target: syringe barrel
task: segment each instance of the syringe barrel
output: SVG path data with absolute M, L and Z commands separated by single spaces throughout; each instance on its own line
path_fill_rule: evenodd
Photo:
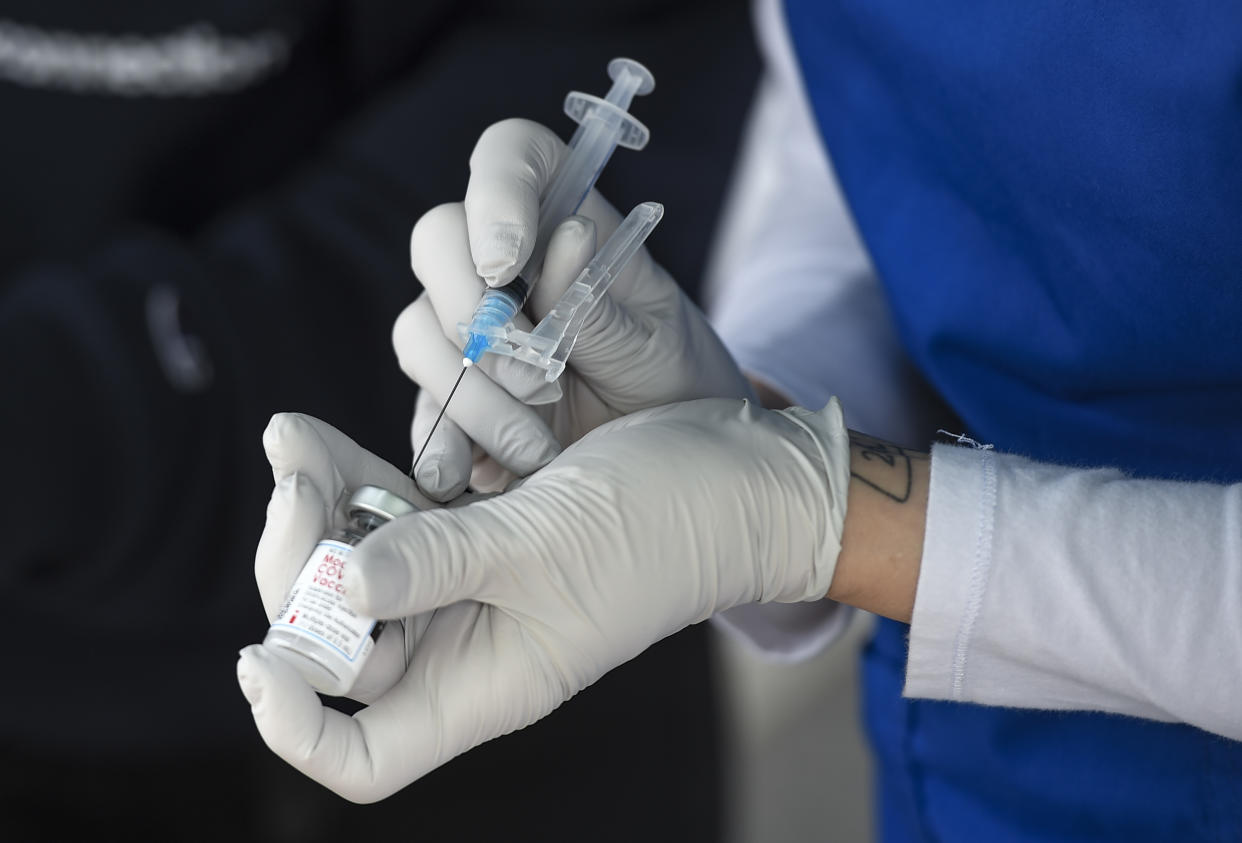
M 556 227 L 568 217 L 576 213 L 595 183 L 616 147 L 616 136 L 619 130 L 620 120 L 617 114 L 610 109 L 599 108 L 586 116 L 580 128 L 581 134 L 576 148 L 570 150 L 540 203 L 539 222 L 535 244 L 530 257 L 520 273 L 532 287 L 541 275 L 548 244 Z
M 561 165 L 553 182 L 540 205 L 539 226 L 531 255 L 516 279 L 501 288 L 520 300 L 522 306 L 541 275 L 548 244 L 557 226 L 579 209 L 615 149 L 615 136 L 618 119 L 614 114 L 601 114 L 597 112 L 587 116 L 580 128 L 582 132 L 578 148 L 570 153 Z
M 485 291 L 476 309 L 472 323 L 476 322 L 489 327 L 493 326 L 502 327 L 514 317 L 524 303 L 524 299 L 517 295 L 518 291 L 514 289 L 516 283 L 512 283 L 499 288 L 492 288 Z

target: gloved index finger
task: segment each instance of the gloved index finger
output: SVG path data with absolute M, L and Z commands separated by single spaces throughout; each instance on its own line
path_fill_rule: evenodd
M 458 329 L 459 324 L 469 324 L 486 287 L 478 275 L 466 245 L 468 238 L 466 219 L 461 204 L 451 203 L 432 208 L 418 220 L 411 234 L 411 266 L 426 291 L 410 308 L 426 306 L 421 300 L 425 296 L 429 299 L 444 336 L 459 349 L 464 345 Z M 402 313 L 394 327 L 394 343 L 401 342 L 404 332 L 402 323 L 409 320 L 409 313 Z M 529 331 L 532 326 L 520 311 L 514 318 L 514 324 L 523 331 Z M 480 364 L 492 374 L 489 368 L 495 357 L 489 355 Z M 522 390 L 512 391 L 521 398 Z
M 529 120 L 511 119 L 490 126 L 479 138 L 470 159 L 471 174 L 464 201 L 472 256 L 478 273 L 490 286 L 499 286 L 512 280 L 528 260 L 534 247 L 538 229 L 539 202 L 566 150 L 566 144 L 549 129 Z
M 445 204 L 432 209 L 421 217 L 412 230 L 410 242 L 411 267 L 423 286 L 426 296 L 430 298 L 445 337 L 461 347 L 457 324 L 469 321 L 486 287 L 478 276 L 469 252 L 467 227 L 462 206 L 458 204 Z
M 331 507 L 344 489 L 354 490 L 363 485 L 377 485 L 404 497 L 421 509 L 433 508 L 435 504 L 421 494 L 414 483 L 403 471 L 363 448 L 346 435 L 328 423 L 308 415 L 296 413 L 279 413 L 273 416 L 263 436 L 263 443 L 276 480 L 295 472 L 308 477 Z
M 277 482 L 268 505 L 266 521 L 256 549 L 254 569 L 256 582 L 267 617 L 271 621 L 288 595 L 291 587 L 316 545 L 328 532 L 333 501 L 325 501 L 313 482 L 306 475 L 295 473 L 286 476 Z
M 453 420 L 467 436 L 501 464 L 520 475 L 532 473 L 552 459 L 561 449 L 556 437 L 536 412 L 474 366 L 466 372 L 446 411 L 446 418 Z M 462 371 L 460 351 L 440 334 L 435 314 L 427 301 L 421 297 L 403 312 L 394 328 L 394 345 L 401 369 L 442 407 Z
M 457 424 L 448 416 L 441 417 L 441 405 L 425 390 L 420 390 L 417 397 L 415 414 L 411 426 L 411 450 L 419 462 L 414 465 L 416 484 L 429 496 L 441 501 L 453 500 L 465 490 L 470 478 L 473 457 L 470 440 Z

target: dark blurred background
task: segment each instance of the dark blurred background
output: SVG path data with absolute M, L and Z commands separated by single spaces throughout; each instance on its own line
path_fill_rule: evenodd
M 668 208 L 652 251 L 694 295 L 758 71 L 746 5 L 742 0 L 507 3 L 277 0 L 166 3 L 0 2 L 0 385 L 7 402 L 0 431 L 5 463 L 3 588 L 10 664 L 0 697 L 0 839 L 321 840 L 384 832 L 425 840 L 716 840 L 720 835 L 721 769 L 705 628 L 690 628 L 603 679 L 540 724 L 474 751 L 377 806 L 351 806 L 272 758 L 257 736 L 233 674 L 237 648 L 261 639 L 266 628 L 251 565 L 271 483 L 259 436 L 273 411 L 298 410 L 322 417 L 396 464 L 407 462 L 414 389 L 400 373 L 388 343 L 391 321 L 420 290 L 408 267 L 407 234 L 421 212 L 464 194 L 469 150 L 486 125 L 511 115 L 537 119 L 568 137 L 574 125 L 559 110 L 568 89 L 606 92 L 608 58 L 630 55 L 653 69 L 658 89 L 632 107 L 653 133 L 645 152 L 618 151 L 599 185 L 620 209 L 652 198 Z

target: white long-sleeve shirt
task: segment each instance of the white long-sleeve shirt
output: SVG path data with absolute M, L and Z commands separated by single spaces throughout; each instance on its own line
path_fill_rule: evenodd
M 1033 708 L 1103 710 L 1160 720 L 1181 721 L 1242 740 L 1242 486 L 1129 479 L 1120 472 L 1045 465 L 990 450 L 937 445 L 933 450 L 926 534 L 911 631 L 905 690 L 908 696 Z M 709 280 L 713 321 L 744 370 L 806 406 L 820 406 L 831 393 L 841 396 L 850 426 L 903 444 L 926 447 L 935 429 L 936 410 L 898 347 L 866 250 L 857 236 L 811 114 L 779 8 L 774 0 L 758 5 L 759 34 L 768 63 Z M 819 608 L 748 607 L 730 613 L 724 624 L 785 656 L 803 654 L 828 641 L 841 626 L 840 610 L 827 603 Z

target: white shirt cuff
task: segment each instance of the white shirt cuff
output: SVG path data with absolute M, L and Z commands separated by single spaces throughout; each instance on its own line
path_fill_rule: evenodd
M 983 601 L 992 562 L 992 540 L 996 503 L 996 471 L 993 450 L 950 447 L 938 444 L 933 447 L 929 498 L 923 554 L 913 613 L 904 692 L 905 696 L 949 700 L 962 700 L 970 641 Z
M 847 627 L 854 610 L 850 607 L 827 599 L 802 603 L 758 603 L 744 604 L 714 616 L 712 620 L 715 625 L 765 659 L 772 661 L 794 662 L 809 659 L 840 637 Z

